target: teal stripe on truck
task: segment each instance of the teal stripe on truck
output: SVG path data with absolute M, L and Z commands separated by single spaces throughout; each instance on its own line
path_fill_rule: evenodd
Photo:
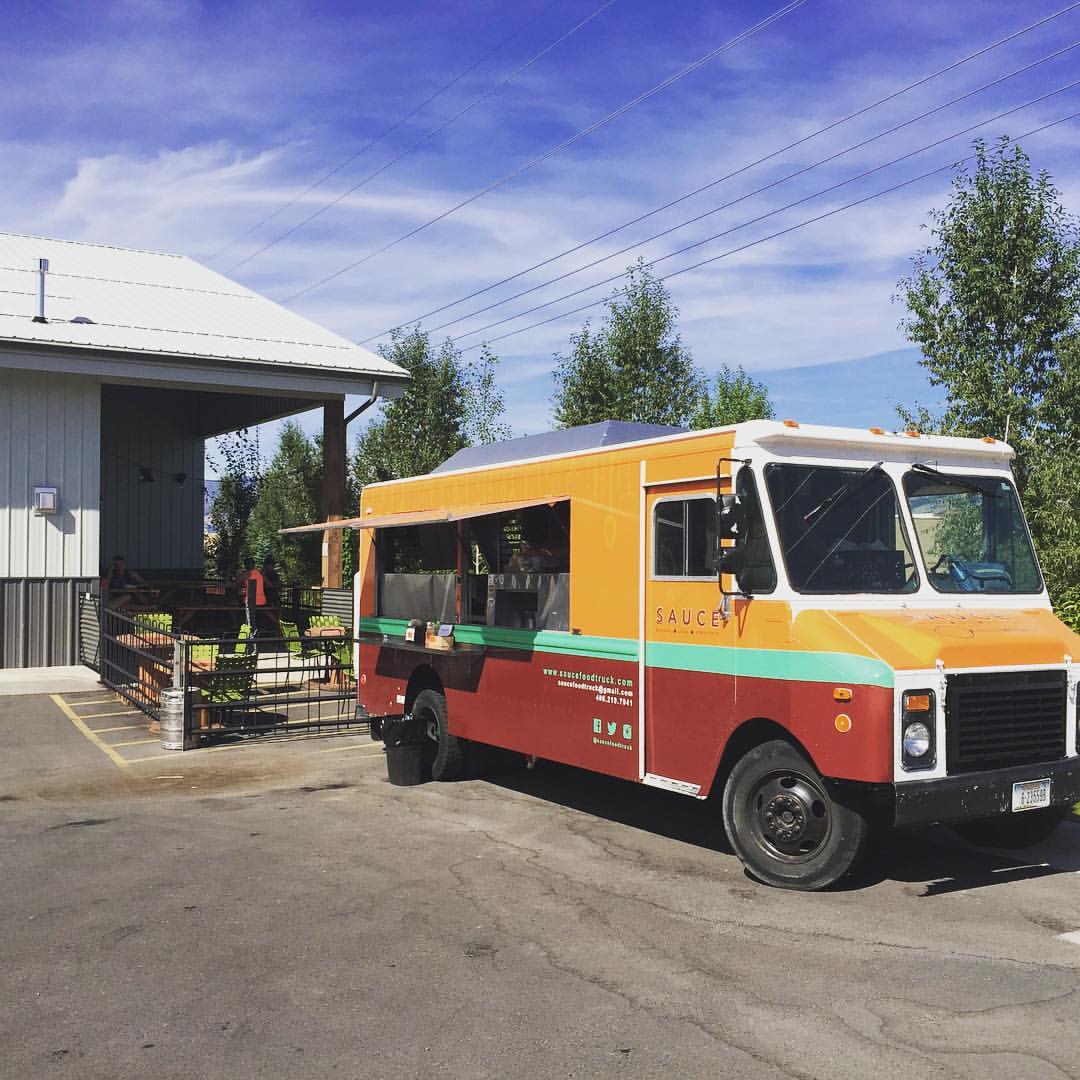
M 880 660 L 854 654 L 806 651 L 778 650 L 706 645 L 688 645 L 666 642 L 652 642 L 646 644 L 646 665 L 652 667 L 747 677 L 777 679 L 805 682 L 830 682 L 887 687 L 893 687 L 893 669 Z
M 561 631 L 534 630 L 458 624 L 454 626 L 455 640 L 464 644 L 474 644 L 488 647 L 636 662 L 638 658 L 638 646 L 635 640 L 584 635 Z M 408 620 L 377 617 L 366 617 L 359 620 L 359 631 L 381 633 L 393 638 L 403 639 Z

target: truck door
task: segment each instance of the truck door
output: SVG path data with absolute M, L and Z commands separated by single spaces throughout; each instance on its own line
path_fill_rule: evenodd
M 643 780 L 689 794 L 707 795 L 725 741 L 737 720 L 738 678 L 746 646 L 763 646 L 787 628 L 787 616 L 775 602 L 739 596 L 724 598 L 714 567 L 717 480 L 645 486 L 644 728 Z M 719 494 L 737 494 L 744 517 L 742 546 L 745 565 L 737 580 L 724 574 L 727 589 L 743 588 L 761 598 L 775 590 L 776 575 L 753 474 L 744 466 L 733 479 L 729 474 L 720 481 Z
M 731 715 L 734 707 L 737 631 L 734 609 L 727 618 L 714 565 L 717 483 L 714 479 L 645 487 L 645 555 L 644 776 L 645 782 L 690 794 L 705 794 L 715 766 L 718 724 Z M 724 490 L 730 491 L 730 477 Z

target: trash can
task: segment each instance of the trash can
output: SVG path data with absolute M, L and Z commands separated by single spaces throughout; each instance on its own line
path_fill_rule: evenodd
M 381 734 L 384 742 L 387 764 L 388 778 L 392 784 L 400 786 L 413 786 L 425 782 L 425 738 L 419 725 L 410 713 L 383 719 Z
M 424 783 L 424 745 L 418 741 L 393 745 L 388 745 L 385 750 L 389 783 L 398 786 L 414 786 Z

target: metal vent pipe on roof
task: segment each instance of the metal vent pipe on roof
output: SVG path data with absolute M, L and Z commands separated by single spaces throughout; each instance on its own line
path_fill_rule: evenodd
M 46 323 L 45 310 L 45 286 L 46 274 L 49 268 L 49 260 L 46 258 L 39 258 L 38 263 L 38 309 L 33 321 L 37 323 Z

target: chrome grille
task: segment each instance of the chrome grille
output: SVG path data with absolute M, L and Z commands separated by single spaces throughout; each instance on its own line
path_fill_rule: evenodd
M 946 712 L 946 736 L 947 768 L 950 774 L 1052 761 L 1065 757 L 1067 684 L 1064 671 L 1026 671 L 1017 672 L 957 674 L 947 677 Z

